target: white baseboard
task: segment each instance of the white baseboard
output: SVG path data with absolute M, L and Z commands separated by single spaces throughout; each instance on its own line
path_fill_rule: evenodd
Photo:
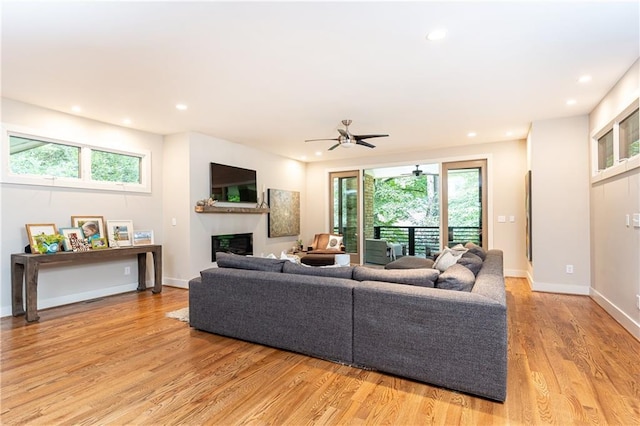
M 590 288 L 587 286 L 568 284 L 546 283 L 536 282 L 538 281 L 531 281 L 531 287 L 532 291 L 537 291 L 546 292 L 567 294 L 578 295 L 590 295 Z
M 640 340 L 640 324 L 621 310 L 609 300 L 595 289 L 591 288 L 591 298 L 597 303 L 638 340 Z
M 521 278 L 523 277 L 527 277 L 527 275 L 526 271 L 520 270 L 510 269 L 508 269 L 504 271 L 504 275 L 507 277 L 517 277 Z
M 180 279 L 163 277 L 163 285 L 187 289 L 189 288 L 188 284 L 189 280 Z

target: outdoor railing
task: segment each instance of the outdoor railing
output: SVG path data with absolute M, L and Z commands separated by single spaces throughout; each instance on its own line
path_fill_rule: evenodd
M 435 226 L 430 227 L 424 226 L 374 226 L 374 238 L 402 244 L 407 248 L 407 254 L 423 257 L 432 255 L 440 250 L 440 238 L 439 227 Z M 464 244 L 469 241 L 481 245 L 481 230 L 477 227 L 448 227 L 449 241 L 444 245 L 451 246 L 460 243 Z

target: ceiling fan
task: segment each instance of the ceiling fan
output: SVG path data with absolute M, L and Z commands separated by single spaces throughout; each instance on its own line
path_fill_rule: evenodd
M 411 176 L 418 177 L 423 175 L 424 173 L 424 171 L 419 168 L 419 165 L 415 165 L 416 169 L 411 171 L 410 173 L 406 173 L 401 176 Z
M 384 134 L 356 135 L 349 132 L 349 126 L 353 121 L 349 119 L 345 119 L 341 121 L 345 128 L 346 129 L 337 129 L 340 134 L 339 138 L 327 139 L 317 139 L 307 140 L 304 142 L 318 141 L 331 140 L 339 142 L 328 149 L 332 150 L 340 146 L 345 148 L 349 148 L 355 145 L 361 145 L 370 148 L 374 148 L 376 146 L 362 140 L 365 139 L 380 137 L 386 137 L 390 135 Z

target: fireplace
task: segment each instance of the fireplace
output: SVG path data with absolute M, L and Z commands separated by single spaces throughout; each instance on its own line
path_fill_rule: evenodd
M 224 252 L 242 255 L 253 255 L 253 233 L 244 233 L 242 234 L 214 235 L 211 236 L 211 244 L 212 262 L 216 262 L 216 252 Z

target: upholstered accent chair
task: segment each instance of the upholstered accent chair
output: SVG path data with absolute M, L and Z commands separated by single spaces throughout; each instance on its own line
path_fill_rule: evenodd
M 341 235 L 325 233 L 320 233 L 315 235 L 314 240 L 310 247 L 311 248 L 306 254 L 345 254 L 345 247 L 343 243 L 343 236 Z

